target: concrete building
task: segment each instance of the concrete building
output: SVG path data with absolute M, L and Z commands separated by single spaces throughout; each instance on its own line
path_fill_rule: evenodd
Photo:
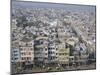
M 58 40 L 57 36 L 57 32 L 55 27 L 51 27 L 49 33 L 49 34 L 48 38 L 49 36 L 48 40 L 49 44 L 48 42 L 48 61 L 50 64 L 51 65 L 57 65 L 57 60 L 58 62 L 57 58 L 57 54 L 58 56 L 57 51 L 57 43 L 58 45 L 57 40 Z
M 17 22 L 16 19 L 13 19 L 12 22 L 12 29 L 11 27 L 12 31 L 16 29 L 18 27 L 16 26 Z
M 57 59 L 57 54 L 58 56 L 57 50 L 57 46 L 55 42 L 49 42 L 48 49 L 48 57 L 49 61 L 48 59 L 49 63 L 54 64 L 56 64 L 58 60 Z
M 34 44 L 34 60 L 37 65 L 42 65 L 46 63 L 48 63 L 48 40 L 47 42 L 48 37 L 37 37 L 34 42 L 35 46 Z
M 19 47 L 18 40 L 14 41 L 10 44 L 12 44 L 11 49 L 11 62 L 14 63 L 20 62 L 20 52 Z
M 63 66 L 68 65 L 69 65 L 69 60 L 70 52 L 70 48 L 68 46 L 66 49 L 66 44 L 64 43 L 60 43 L 58 46 L 58 63 Z
M 22 62 L 26 64 L 33 64 L 34 58 L 34 41 L 31 39 L 25 37 L 21 40 L 20 40 L 19 44 L 20 54 L 21 59 L 20 62 Z
M 20 62 L 20 52 L 18 48 L 12 48 L 11 53 L 12 55 L 11 62 L 15 63 Z

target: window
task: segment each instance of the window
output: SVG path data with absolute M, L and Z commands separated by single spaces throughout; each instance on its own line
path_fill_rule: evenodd
M 14 51 L 14 53 L 16 52 L 18 51 Z
M 27 60 L 29 60 L 29 57 L 27 57 Z
M 61 53 L 58 54 L 61 55 Z
M 69 59 L 69 57 L 66 58 Z
M 55 59 L 55 57 L 51 57 L 51 60 Z
M 40 41 L 40 44 L 43 44 L 43 41 Z
M 28 46 L 28 44 L 26 42 L 26 46 Z
M 30 48 L 30 50 L 33 50 L 33 48 Z
M 21 51 L 24 49 L 20 48 Z
M 20 59 L 24 60 L 27 58 L 23 57 Z
M 74 58 L 71 59 L 74 60 Z
M 31 52 L 29 52 L 29 55 L 31 55 Z
M 24 55 L 24 53 L 21 53 L 21 55 Z
M 58 50 L 58 48 L 55 49 Z
M 18 54 L 14 54 L 14 56 L 18 56 Z
M 46 60 L 47 60 L 47 58 L 43 58 Z
M 54 51 L 50 51 L 49 54 L 55 54 L 55 52 Z
M 47 48 L 45 48 L 45 51 L 47 51 Z
M 32 46 L 32 43 L 30 43 L 30 46 Z
M 18 60 L 18 58 L 15 58 L 15 60 Z
M 23 56 L 21 59 L 24 60 Z
M 31 60 L 31 57 L 28 57 L 28 60 Z
M 44 54 L 47 55 L 47 53 Z
M 50 46 L 48 49 L 50 50 Z

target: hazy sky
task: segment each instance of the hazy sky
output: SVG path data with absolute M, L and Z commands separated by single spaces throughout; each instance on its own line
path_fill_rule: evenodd
M 88 11 L 95 12 L 95 6 L 87 5 L 79 5 L 65 4 L 61 4 L 51 3 L 47 3 L 35 2 L 21 1 L 13 1 L 12 3 L 12 7 L 19 8 L 51 8 L 60 9 L 64 9 L 74 11 Z

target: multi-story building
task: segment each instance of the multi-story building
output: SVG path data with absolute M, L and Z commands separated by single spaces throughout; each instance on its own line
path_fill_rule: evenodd
M 12 22 L 12 31 L 16 29 L 18 27 L 16 26 L 17 22 L 16 19 L 13 19 Z
M 49 42 L 48 49 L 48 59 L 49 63 L 54 65 L 55 64 L 56 64 L 58 60 L 57 59 L 58 54 L 57 47 L 57 43 L 53 42 Z
M 34 42 L 34 58 L 35 64 L 40 65 L 42 65 L 48 63 L 48 39 L 47 41 L 48 37 L 37 37 Z
M 12 60 L 10 60 L 14 63 L 16 63 L 20 61 L 20 53 L 18 48 L 12 48 L 11 52 L 12 56 Z
M 18 39 L 17 41 L 13 41 L 12 43 L 11 50 L 11 62 L 14 63 L 20 62 L 20 52 L 19 48 Z
M 24 37 L 23 39 L 19 41 L 19 44 L 20 56 L 21 57 L 20 62 L 27 64 L 27 63 L 31 64 L 29 63 L 33 64 L 34 58 L 34 41 L 31 39 Z
M 57 43 L 58 45 L 57 40 L 58 40 L 57 35 L 57 31 L 55 27 L 51 27 L 50 32 L 49 30 L 49 34 L 48 38 L 49 36 L 48 40 L 49 44 L 48 45 L 48 61 L 50 64 L 51 65 L 56 65 L 58 60 L 57 59 Z
M 70 49 L 67 45 L 67 48 L 66 45 L 63 41 L 63 43 L 60 43 L 58 46 L 58 64 L 63 65 L 61 66 L 69 65 L 69 59 L 70 53 Z

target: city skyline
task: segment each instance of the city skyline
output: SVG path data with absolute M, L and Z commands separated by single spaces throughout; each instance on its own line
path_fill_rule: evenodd
M 69 4 L 61 3 L 63 4 L 59 3 L 55 3 L 43 2 L 27 1 L 26 2 L 24 1 L 19 1 L 21 2 L 14 0 L 16 1 L 12 1 L 13 8 L 15 6 L 17 8 L 21 8 L 19 7 L 24 8 L 51 8 L 55 9 L 53 8 L 58 9 L 62 9 L 70 11 L 81 11 L 79 12 L 83 11 L 81 12 L 86 11 L 90 11 L 95 13 L 96 9 L 96 6 L 94 5 L 85 5 L 73 4 Z
M 96 20 L 96 8 L 95 6 L 87 5 L 79 5 L 67 4 L 63 4 L 39 2 L 16 1 L 15 1 L 12 1 L 12 5 L 11 18 L 12 16 L 11 25 L 11 70 L 12 74 L 32 73 L 47 72 L 69 71 L 80 70 L 84 70 L 95 69 L 96 67 Z

